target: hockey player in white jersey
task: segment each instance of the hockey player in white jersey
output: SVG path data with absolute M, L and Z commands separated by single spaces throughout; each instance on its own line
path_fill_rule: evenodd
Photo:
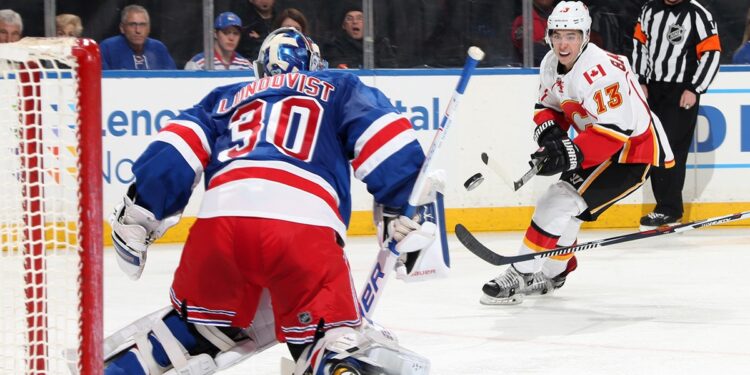
M 587 7 L 579 1 L 563 1 L 557 4 L 547 21 L 547 43 L 553 48 L 544 58 L 540 67 L 540 88 L 535 109 L 533 138 L 540 148 L 530 157 L 543 162 L 539 174 L 549 176 L 562 173 L 559 181 L 550 186 L 538 201 L 536 208 L 518 254 L 527 254 L 575 244 L 582 221 L 595 221 L 602 212 L 640 187 L 648 177 L 651 166 L 670 166 L 674 163 L 671 150 L 658 118 L 652 113 L 626 58 L 606 51 L 589 42 L 591 20 Z M 545 294 L 563 286 L 568 274 L 578 266 L 573 253 L 513 264 L 497 277 L 485 284 L 480 302 L 484 304 L 516 304 L 522 302 L 524 295 Z M 572 126 L 578 135 L 572 140 L 567 136 Z
M 350 174 L 363 181 L 377 203 L 397 212 L 386 225 L 400 252 L 416 251 L 435 237 L 412 218 L 397 215 L 406 204 L 425 157 L 409 121 L 397 111 L 381 91 L 365 85 L 352 73 L 327 71 L 316 44 L 293 28 L 283 28 L 268 34 L 255 63 L 258 80 L 216 88 L 197 104 L 169 122 L 133 165 L 135 181 L 114 214 L 112 235 L 120 267 L 136 280 L 145 267 L 147 247 L 174 223 L 203 175 L 206 190 L 196 222 L 192 225 L 169 294 L 172 306 L 138 321 L 106 339 L 106 374 L 211 374 L 279 342 L 286 342 L 296 363 L 295 374 L 427 374 L 430 361 L 399 346 L 393 335 L 362 318 L 343 247 L 351 209 Z M 428 201 L 435 195 L 424 191 Z

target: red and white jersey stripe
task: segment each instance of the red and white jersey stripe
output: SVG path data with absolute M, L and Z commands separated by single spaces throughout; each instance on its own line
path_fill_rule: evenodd
M 238 160 L 231 163 L 213 176 L 209 182 L 198 216 L 202 218 L 225 216 L 240 216 L 272 218 L 306 224 L 324 226 L 332 228 L 344 239 L 346 238 L 346 226 L 338 210 L 339 198 L 335 190 L 329 183 L 319 176 L 285 162 L 269 160 Z
M 363 132 L 357 140 L 355 146 L 355 156 L 352 162 L 355 177 L 362 180 L 383 161 L 412 141 L 416 140 L 415 133 L 411 129 L 411 123 L 402 115 L 394 113 L 387 113 L 373 122 L 374 123 Z

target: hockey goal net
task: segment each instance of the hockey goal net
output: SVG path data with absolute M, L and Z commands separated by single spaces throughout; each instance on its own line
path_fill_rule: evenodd
M 102 261 L 101 88 L 101 70 L 98 47 L 92 40 L 67 38 L 26 38 L 18 42 L 0 45 L 0 374 L 100 374 L 102 366 Z

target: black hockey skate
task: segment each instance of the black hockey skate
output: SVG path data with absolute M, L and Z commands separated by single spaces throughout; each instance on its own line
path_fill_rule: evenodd
M 640 230 L 647 230 L 654 229 L 661 226 L 667 225 L 669 226 L 679 224 L 682 218 L 680 217 L 668 215 L 661 213 L 656 212 L 652 212 L 640 218 Z

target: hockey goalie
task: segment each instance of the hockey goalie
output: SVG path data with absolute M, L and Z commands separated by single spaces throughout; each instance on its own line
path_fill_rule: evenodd
M 135 181 L 114 212 L 112 235 L 120 268 L 132 278 L 138 280 L 145 267 L 148 246 L 177 221 L 195 186 L 204 178 L 205 190 L 197 220 L 188 235 L 169 293 L 171 304 L 107 337 L 105 348 L 105 374 L 210 374 L 230 366 L 276 344 L 285 342 L 294 360 L 294 374 L 428 374 L 429 360 L 400 346 L 394 335 L 362 317 L 345 253 L 346 229 L 351 212 L 350 173 L 365 183 L 375 202 L 387 212 L 383 227 L 398 243 L 400 253 L 418 253 L 435 241 L 436 227 L 417 217 L 401 215 L 425 157 L 409 121 L 396 110 L 381 91 L 363 84 L 354 74 L 327 70 L 316 43 L 293 28 L 282 28 L 271 33 L 263 43 L 255 65 L 257 80 L 216 88 L 201 101 L 168 123 L 133 165 Z M 426 190 L 420 205 L 435 205 L 435 193 Z M 407 276 L 414 266 L 405 259 L 405 272 Z

